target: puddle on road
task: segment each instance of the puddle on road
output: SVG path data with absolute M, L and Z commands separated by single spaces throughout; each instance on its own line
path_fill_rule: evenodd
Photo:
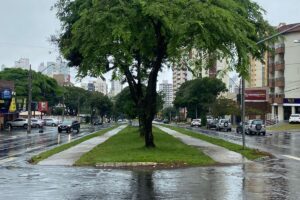
M 300 177 L 300 172 L 292 161 L 288 163 L 284 160 L 275 159 L 257 163 L 252 163 L 243 165 L 214 167 L 201 167 L 180 169 L 148 171 L 142 170 L 112 170 L 77 167 L 51 167 L 30 165 L 25 163 L 8 163 L 6 167 L 1 166 L 0 173 L 1 185 L 0 183 L 1 198 L 6 199 L 72 199 L 222 199 L 226 199 L 230 200 L 235 199 L 296 199 L 300 196 L 300 192 L 298 188 Z M 15 167 L 8 167 L 11 165 Z

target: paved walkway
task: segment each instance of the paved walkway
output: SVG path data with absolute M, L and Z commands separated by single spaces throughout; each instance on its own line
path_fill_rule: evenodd
M 127 126 L 128 125 L 122 125 L 117 128 L 110 131 L 101 136 L 92 138 L 79 144 L 59 153 L 56 154 L 46 159 L 39 162 L 38 165 L 56 165 L 71 166 L 84 154 L 88 152 L 98 145 L 104 142 L 110 138 L 111 137 L 115 135 Z
M 194 138 L 184 134 L 182 134 L 176 131 L 157 125 L 155 126 L 167 133 L 180 140 L 184 143 L 190 145 L 195 146 L 199 148 L 207 155 L 217 162 L 219 163 L 228 164 L 234 164 L 248 162 L 252 162 L 245 158 L 240 154 L 229 150 L 225 148 L 215 145 L 199 139 L 198 138 Z

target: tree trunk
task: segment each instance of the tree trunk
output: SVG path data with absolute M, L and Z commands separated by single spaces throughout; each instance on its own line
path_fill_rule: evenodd
M 144 121 L 145 120 L 143 120 L 141 115 L 139 115 L 138 119 L 139 117 L 139 128 L 140 136 L 143 137 L 145 136 Z
M 143 129 L 145 140 L 145 145 L 147 148 L 151 148 L 155 147 L 153 134 L 152 131 L 152 120 L 153 120 L 146 112 L 145 115 L 144 115 L 142 120 L 143 122 Z

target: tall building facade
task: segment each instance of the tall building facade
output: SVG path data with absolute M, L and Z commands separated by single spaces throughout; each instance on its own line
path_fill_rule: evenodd
M 70 68 L 67 64 L 67 62 L 61 60 L 63 59 L 59 58 L 55 61 L 57 62 L 47 62 L 47 64 L 45 67 L 44 63 L 41 63 L 38 68 L 38 71 L 43 73 L 44 74 L 57 80 L 60 85 L 71 85 L 70 72 Z
M 107 95 L 107 91 L 108 87 L 106 81 L 107 80 L 103 77 L 99 77 L 95 82 L 94 80 L 95 90 L 96 91 L 103 93 L 105 95 Z
M 164 94 L 163 101 L 164 101 L 163 108 L 172 107 L 173 105 L 173 85 L 166 80 L 164 80 L 163 83 L 159 84 L 159 91 L 163 93 Z
M 300 113 L 300 48 L 300 44 L 296 42 L 300 40 L 300 27 L 298 27 L 290 30 L 284 33 L 282 38 L 281 38 L 273 45 L 274 52 L 268 52 L 268 74 L 269 96 L 269 101 L 272 106 L 272 115 L 274 118 L 278 118 L 278 120 L 288 120 L 289 116 L 294 113 Z M 280 24 L 278 28 L 278 32 L 284 31 L 298 24 Z
M 30 63 L 28 58 L 21 58 L 17 61 L 15 61 L 15 66 L 13 67 L 18 68 L 20 68 L 25 70 L 29 70 L 30 66 Z
M 250 62 L 250 66 L 249 73 L 250 77 L 249 81 L 246 82 L 246 88 L 258 88 L 267 87 L 268 85 L 268 74 L 267 61 L 268 55 L 269 54 L 265 53 L 264 58 L 265 63 L 255 59 L 251 59 Z
M 113 97 L 120 93 L 122 90 L 122 86 L 121 81 L 117 80 L 111 80 L 111 87 L 110 91 L 109 96 Z

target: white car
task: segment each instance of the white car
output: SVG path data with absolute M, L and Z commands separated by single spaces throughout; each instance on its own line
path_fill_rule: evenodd
M 220 119 L 217 124 L 216 126 L 216 130 L 218 131 L 222 131 L 223 130 L 228 132 L 229 130 L 231 133 L 232 127 L 232 126 L 229 120 L 225 119 Z
M 42 128 L 44 125 L 44 121 L 39 119 L 31 119 L 31 126 L 34 128 Z
M 42 119 L 44 120 L 44 124 L 47 126 L 59 126 L 57 125 L 61 124 L 59 120 L 54 119 L 50 118 L 44 118 L 46 119 Z
M 292 114 L 289 119 L 289 123 L 300 123 L 300 114 Z
M 201 119 L 193 119 L 191 123 L 192 128 L 194 126 L 196 126 L 200 127 L 201 125 Z
M 12 121 L 9 121 L 5 124 L 10 128 L 17 127 L 22 127 L 26 129 L 27 129 L 28 125 L 28 120 L 23 118 L 18 118 Z

